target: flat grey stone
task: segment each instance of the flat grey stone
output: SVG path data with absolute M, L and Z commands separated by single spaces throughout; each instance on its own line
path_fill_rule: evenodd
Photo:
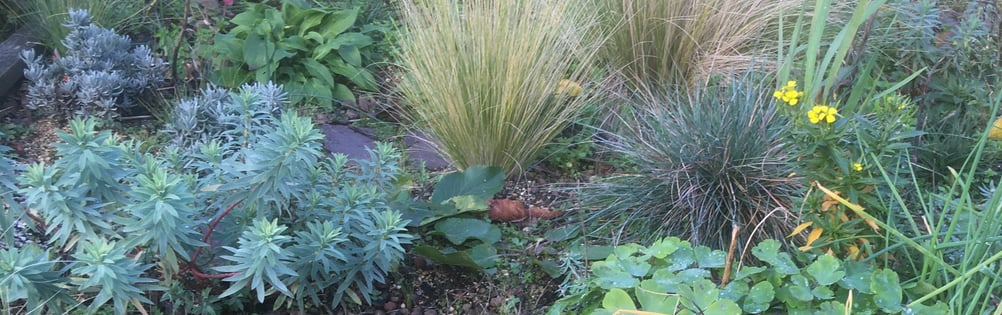
M 351 159 L 369 159 L 367 148 L 376 148 L 375 141 L 369 134 L 346 125 L 322 124 L 320 128 L 324 135 L 324 147 L 328 152 L 345 154 Z M 439 155 L 432 145 L 421 139 L 426 139 L 422 133 L 408 133 L 404 138 L 405 150 L 412 164 L 417 165 L 423 162 L 427 170 L 436 171 L 449 167 L 450 163 Z
M 407 153 L 412 162 L 424 161 L 425 168 L 432 171 L 437 171 L 442 170 L 452 165 L 439 154 L 432 144 L 424 139 L 429 139 L 426 134 L 419 132 L 408 132 L 404 139 L 404 144 L 407 148 Z
M 28 27 L 23 26 L 10 35 L 7 39 L 0 43 L 0 96 L 5 95 L 18 82 L 23 78 L 24 64 L 20 59 L 20 55 L 23 50 L 31 48 L 36 37 Z

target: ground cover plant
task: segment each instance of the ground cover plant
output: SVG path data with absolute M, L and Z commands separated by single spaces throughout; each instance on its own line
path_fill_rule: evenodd
M 981 1 L 888 0 L 742 1 L 699 0 L 507 1 L 206 0 L 131 2 L 109 11 L 45 13 L 47 1 L 0 0 L 25 17 L 65 14 L 71 23 L 45 23 L 67 31 L 61 50 L 26 53 L 26 80 L 0 107 L 0 314 L 228 314 L 232 313 L 319 314 L 1002 314 L 1002 195 L 997 171 L 1002 95 L 997 90 L 999 4 Z M 428 138 L 453 165 L 439 171 L 422 168 L 412 133 Z M 357 159 L 339 153 L 338 139 L 357 135 L 378 139 Z M 361 110 L 362 102 L 331 102 L 377 92 L 365 98 L 382 110 L 358 121 L 346 113 Z M 142 93 L 150 104 L 168 104 L 152 114 L 123 114 Z M 103 18 L 131 11 L 120 25 Z M 354 134 L 330 133 L 344 126 Z

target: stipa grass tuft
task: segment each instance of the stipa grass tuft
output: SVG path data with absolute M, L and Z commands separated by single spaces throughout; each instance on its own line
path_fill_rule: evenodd
M 776 115 L 776 106 L 766 85 L 749 82 L 747 78 L 729 83 L 714 83 L 689 93 L 676 90 L 649 90 L 639 94 L 630 107 L 631 114 L 620 116 L 626 129 L 603 139 L 602 144 L 627 159 L 634 169 L 633 173 L 597 180 L 578 189 L 577 196 L 589 226 L 595 227 L 594 236 L 625 240 L 649 241 L 666 235 L 686 237 L 695 243 L 725 249 L 731 242 L 732 226 L 739 227 L 739 245 L 769 238 L 784 239 L 795 221 L 788 208 L 801 190 L 799 179 L 794 177 L 794 159 L 782 132 L 788 124 Z
M 414 120 L 429 131 L 438 149 L 460 169 L 475 165 L 490 165 L 502 167 L 506 174 L 517 174 L 526 168 L 543 146 L 577 115 L 582 105 L 596 94 L 588 80 L 592 72 L 591 64 L 600 43 L 593 31 L 598 18 L 587 1 L 485 0 L 456 1 L 430 0 L 417 4 L 406 2 L 402 11 L 407 29 L 402 35 L 398 59 L 405 72 L 398 87 Z
M 714 73 L 718 74 L 762 64 L 763 60 L 755 60 L 749 55 L 763 39 L 763 34 L 770 34 L 779 16 L 785 11 L 789 12 L 802 5 L 801 1 L 781 0 L 600 0 L 600 4 L 603 8 L 603 26 L 611 35 L 608 43 L 603 46 L 602 57 L 609 66 L 620 69 L 627 82 L 636 87 L 647 83 L 676 84 L 701 82 Z

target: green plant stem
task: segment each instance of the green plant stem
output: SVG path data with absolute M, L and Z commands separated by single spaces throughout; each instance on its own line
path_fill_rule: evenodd
M 981 269 L 998 260 L 1002 259 L 1002 250 L 986 260 L 971 268 L 958 277 L 933 291 L 923 296 L 908 304 L 909 307 L 913 307 L 957 285 L 961 282 L 967 280 L 976 273 L 981 271 Z M 953 268 L 944 264 L 943 267 Z

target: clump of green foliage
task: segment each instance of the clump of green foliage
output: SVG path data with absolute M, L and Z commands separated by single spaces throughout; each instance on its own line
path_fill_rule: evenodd
M 756 45 L 774 24 L 783 12 L 800 6 L 803 2 L 786 0 L 777 1 L 761 0 L 748 1 L 736 0 L 602 0 L 597 3 L 602 8 L 604 29 L 612 36 L 601 50 L 604 61 L 613 69 L 620 70 L 631 87 L 640 88 L 647 85 L 680 84 L 695 84 L 707 79 L 712 75 L 738 71 L 762 63 L 753 59 L 749 53 L 758 49 Z
M 335 101 L 356 100 L 352 88 L 374 91 L 378 88 L 374 76 L 368 67 L 376 56 L 370 53 L 375 42 L 368 34 L 373 30 L 353 29 L 359 14 L 359 8 L 337 9 L 310 5 L 303 1 L 282 0 L 279 7 L 263 3 L 248 3 L 246 9 L 229 21 L 234 27 L 223 33 L 217 34 L 211 46 L 204 50 L 207 56 L 213 63 L 212 81 L 225 87 L 236 87 L 244 83 L 273 81 L 282 84 L 288 90 L 293 103 L 305 102 L 326 110 L 332 109 Z
M 208 140 L 200 134 L 188 135 L 206 142 L 184 141 L 156 155 L 140 151 L 136 143 L 119 141 L 110 131 L 98 131 L 94 120 L 73 119 L 69 132 L 59 132 L 58 157 L 52 165 L 32 164 L 17 179 L 18 193 L 25 197 L 25 206 L 49 241 L 45 249 L 34 246 L 0 251 L 0 270 L 5 276 L 0 283 L 0 301 L 6 305 L 22 304 L 26 310 L 61 312 L 78 304 L 73 297 L 86 296 L 89 313 L 111 301 L 117 314 L 125 314 L 129 308 L 153 303 L 147 294 L 153 291 L 165 291 L 175 307 L 220 313 L 222 303 L 249 295 L 260 303 L 271 297 L 278 308 L 337 307 L 345 297 L 356 303 L 369 300 L 375 288 L 400 261 L 412 236 L 406 233 L 407 220 L 401 218 L 399 197 L 407 194 L 396 183 L 400 153 L 388 144 L 379 144 L 368 159 L 350 161 L 343 154 L 328 158 L 321 149 L 321 135 L 309 119 L 290 113 L 260 112 L 259 107 L 285 104 L 285 92 L 272 84 L 248 85 L 217 102 L 195 106 L 197 110 L 184 112 L 202 118 L 206 110 L 233 119 L 220 121 Z M 225 291 L 210 296 L 215 305 L 199 305 L 206 302 L 195 283 L 208 283 Z M 183 150 L 191 143 L 198 143 L 197 151 Z
M 22 52 L 21 58 L 26 65 L 24 76 L 29 82 L 26 105 L 31 109 L 37 109 L 60 113 L 68 118 L 75 115 L 100 117 L 107 119 L 117 117 L 119 109 L 126 109 L 138 105 L 137 98 L 164 83 L 165 62 L 153 56 L 150 48 L 144 45 L 134 47 L 129 37 L 118 34 L 113 30 L 96 26 L 87 10 L 70 9 L 69 18 L 64 25 L 70 31 L 61 42 L 66 52 L 51 62 L 45 62 L 31 48 Z
M 740 230 L 739 240 L 781 238 L 790 232 L 793 216 L 788 209 L 802 186 L 794 176 L 796 157 L 792 155 L 784 132 L 788 124 L 777 113 L 777 107 L 762 82 L 749 77 L 744 80 L 711 83 L 705 88 L 687 92 L 668 89 L 644 92 L 626 106 L 630 109 L 620 117 L 624 130 L 604 136 L 600 143 L 627 161 L 630 172 L 586 183 L 576 189 L 575 195 L 594 236 L 602 238 L 651 240 L 666 235 L 681 235 L 698 244 L 725 249 L 732 241 L 732 230 Z
M 908 303 L 904 298 L 912 296 L 894 271 L 855 261 L 843 261 L 830 255 L 794 256 L 780 250 L 780 243 L 774 240 L 766 240 L 751 249 L 751 253 L 765 264 L 761 266 L 739 265 L 731 275 L 724 271 L 728 264 L 727 253 L 702 246 L 693 246 L 688 242 L 672 237 L 658 240 L 647 246 L 628 244 L 617 246 L 606 259 L 592 264 L 593 274 L 581 292 L 563 298 L 550 309 L 548 314 L 614 314 L 621 311 L 638 310 L 663 314 L 753 314 L 778 312 L 791 314 L 802 313 L 824 314 L 877 313 L 945 314 L 950 311 L 941 301 L 930 305 L 917 302 Z
M 1002 75 L 1002 40 L 999 36 L 999 26 L 1002 21 L 1002 8 L 995 2 L 973 1 L 896 0 L 889 2 L 875 13 L 874 23 L 866 50 L 869 61 L 882 70 L 880 78 L 887 82 L 897 82 L 914 74 L 919 76 L 901 88 L 901 93 L 912 97 L 918 107 L 916 127 L 926 133 L 917 141 L 921 148 L 914 152 L 924 179 L 950 183 L 947 167 L 960 168 L 968 154 L 978 141 L 978 135 L 987 121 L 995 120 L 989 114 L 993 94 L 997 93 Z M 997 160 L 1002 157 L 997 147 L 989 146 L 984 153 L 986 159 Z
M 398 88 L 409 112 L 420 127 L 427 129 L 438 149 L 460 169 L 476 165 L 498 165 L 508 176 L 520 174 L 533 162 L 540 150 L 573 119 L 596 91 L 588 84 L 599 43 L 592 31 L 597 18 L 587 1 L 547 1 L 521 0 L 504 2 L 483 0 L 461 1 L 432 0 L 406 4 L 402 10 L 406 31 L 402 35 L 398 59 L 403 71 Z

